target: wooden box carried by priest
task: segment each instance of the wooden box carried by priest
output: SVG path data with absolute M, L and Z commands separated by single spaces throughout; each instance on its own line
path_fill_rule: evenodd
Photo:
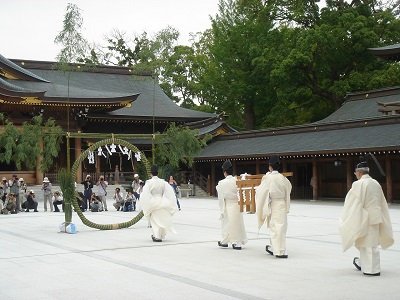
M 256 213 L 255 192 L 256 188 L 260 185 L 262 178 L 265 174 L 247 175 L 248 174 L 241 176 L 237 176 L 237 182 L 236 182 L 238 190 L 239 201 L 238 203 L 240 207 L 240 212 L 243 212 L 245 207 L 245 211 L 249 213 Z M 293 172 L 283 172 L 282 175 L 287 176 L 293 176 Z

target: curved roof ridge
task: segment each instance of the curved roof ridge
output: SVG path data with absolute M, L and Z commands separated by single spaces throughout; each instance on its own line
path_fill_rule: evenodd
M 186 123 L 184 124 L 189 127 L 204 126 L 206 123 L 207 125 L 212 124 L 220 120 L 226 121 L 225 120 L 224 116 L 221 112 L 221 114 L 216 114 L 206 119 L 194 121 Z
M 45 91 L 40 91 L 22 88 L 6 81 L 4 79 L 0 78 L 0 90 L 3 90 L 7 95 L 12 96 L 22 96 L 20 97 L 36 95 L 37 96 L 43 96 L 45 93 Z
M 368 50 L 385 50 L 392 49 L 399 50 L 400 48 L 400 43 L 396 43 L 396 44 L 387 45 L 387 46 L 376 47 L 368 48 Z
M 6 58 L 0 54 L 0 67 L 2 67 L 8 71 L 9 72 L 16 75 L 17 76 L 29 81 L 37 81 L 46 82 L 48 83 L 49 81 L 27 70 L 23 68 Z
M 360 100 L 360 97 L 367 98 L 379 97 L 383 94 L 387 95 L 390 94 L 394 94 L 398 95 L 399 94 L 400 86 L 391 86 L 393 87 L 389 87 L 371 90 L 366 91 L 352 92 L 347 93 L 345 97 L 346 101 L 344 103 L 348 101 Z

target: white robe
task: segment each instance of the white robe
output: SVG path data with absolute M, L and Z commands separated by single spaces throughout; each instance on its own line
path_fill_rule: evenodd
M 342 213 L 339 222 L 339 230 L 342 241 L 343 252 L 347 250 L 354 244 L 359 249 L 362 247 L 376 247 L 381 244 L 382 249 L 387 249 L 394 243 L 392 227 L 387 203 L 381 187 L 379 183 L 368 175 L 363 175 L 360 179 L 354 182 L 346 197 Z M 379 223 L 379 231 L 370 229 Z
M 225 244 L 228 243 L 235 244 L 240 243 L 244 245 L 248 241 L 244 225 L 243 215 L 240 211 L 240 207 L 238 204 L 238 196 L 237 191 L 236 178 L 229 174 L 227 177 L 219 182 L 216 188 L 218 195 L 219 204 L 221 216 L 222 235 L 222 239 L 221 243 Z
M 286 246 L 287 217 L 290 207 L 290 196 L 292 185 L 288 179 L 277 171 L 274 171 L 263 176 L 260 186 L 256 190 L 255 200 L 256 202 L 256 210 L 258 222 L 258 230 L 265 224 L 270 230 L 270 237 L 272 249 L 275 255 L 281 255 L 285 254 Z
M 256 207 L 258 222 L 258 228 L 260 229 L 265 222 L 268 228 L 271 216 L 271 201 L 280 199 L 285 201 L 285 208 L 284 206 L 285 213 L 288 213 L 290 209 L 290 195 L 292 186 L 289 180 L 284 176 L 276 171 L 271 172 L 273 173 L 268 173 L 262 177 L 260 186 L 257 187 L 256 192 L 255 198 L 256 202 Z
M 165 181 L 154 175 L 151 179 L 147 180 L 143 188 L 140 198 L 141 207 L 142 207 L 144 215 L 151 223 L 154 237 L 157 238 L 163 239 L 168 231 L 176 234 L 172 221 L 172 217 L 175 212 L 177 207 L 176 202 L 176 197 L 173 188 Z

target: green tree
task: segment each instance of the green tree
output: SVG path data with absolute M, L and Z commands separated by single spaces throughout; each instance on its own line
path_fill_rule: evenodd
M 63 48 L 57 56 L 58 68 L 64 71 L 72 71 L 76 70 L 76 66 L 70 65 L 73 63 L 77 63 L 81 58 L 86 56 L 88 51 L 88 43 L 81 32 L 83 24 L 83 18 L 81 14 L 81 10 L 77 5 L 69 3 L 67 7 L 63 22 L 63 28 L 56 37 L 54 41 L 57 44 L 61 44 Z
M 163 76 L 164 81 L 160 85 L 164 90 L 171 91 L 173 94 L 168 96 L 175 98 L 183 107 L 189 107 L 194 104 L 193 99 L 194 96 L 192 82 L 194 85 L 194 74 L 192 73 L 194 68 L 194 53 L 193 48 L 186 46 L 175 46 L 170 56 L 168 57 L 164 67 Z
M 0 157 L 0 161 L 9 164 L 13 162 L 18 170 L 25 168 L 32 170 L 37 167 L 38 159 L 41 158 L 40 167 L 40 172 L 47 172 L 53 165 L 54 159 L 58 157 L 59 153 L 62 136 L 62 128 L 55 123 L 54 119 L 50 118 L 44 123 L 41 116 L 34 117 L 31 122 L 25 122 L 20 126 L 15 126 L 9 119 L 5 118 L 3 114 L 0 114 L 0 120 L 4 125 L 4 129 L 0 134 Z M 41 147 L 40 141 L 43 141 L 43 150 Z
M 88 50 L 88 44 L 81 32 L 83 24 L 83 18 L 80 10 L 77 5 L 69 3 L 67 7 L 63 22 L 63 30 L 59 32 L 54 41 L 57 44 L 61 44 L 63 47 L 57 57 L 57 61 L 56 68 L 63 72 L 67 78 L 67 131 L 70 132 L 70 107 L 69 103 L 70 93 L 70 78 L 72 73 L 81 70 L 80 65 L 75 64 L 80 61 L 81 61 L 82 57 L 85 57 Z M 70 141 L 67 135 L 67 170 L 70 170 L 71 163 L 70 160 Z
M 107 50 L 99 55 L 92 55 L 97 62 L 102 54 L 106 61 L 132 68 L 137 75 L 144 71 L 154 75 L 167 95 L 182 106 L 208 112 L 224 112 L 229 115 L 228 124 L 240 130 L 245 130 L 307 123 L 319 120 L 327 116 L 341 105 L 347 92 L 353 92 L 386 87 L 400 84 L 398 64 L 380 63 L 367 49 L 395 43 L 400 39 L 398 2 L 328 0 L 325 7 L 321 7 L 318 0 L 299 1 L 295 0 L 220 0 L 218 14 L 211 18 L 211 29 L 192 35 L 192 46 L 176 45 L 179 33 L 169 26 L 151 39 L 145 32 L 131 43 L 121 34 L 116 34 L 109 42 Z
M 165 64 L 172 53 L 179 37 L 179 32 L 172 27 L 168 26 L 166 28 L 159 31 L 153 37 L 149 37 L 147 31 L 140 34 L 134 34 L 132 38 L 125 33 L 115 30 L 111 35 L 106 38 L 107 46 L 97 46 L 92 50 L 98 54 L 92 56 L 96 61 L 101 63 L 128 67 L 132 68 L 134 74 L 139 75 L 144 73 L 157 75 L 158 81 L 162 81 Z M 94 62 L 89 56 L 84 59 Z
M 190 74 L 191 74 L 191 78 L 189 82 L 188 87 L 193 98 L 193 104 L 185 107 L 195 110 L 212 113 L 219 113 L 223 112 L 224 108 L 218 100 L 219 94 L 218 95 L 219 89 L 216 80 L 219 76 L 218 69 L 213 54 L 210 49 L 213 41 L 213 35 L 211 29 L 208 29 L 203 32 L 199 32 L 191 35 L 192 48 L 194 53 L 191 57 L 192 58 Z
M 229 123 L 239 129 L 254 129 L 257 122 L 255 109 L 258 102 L 266 98 L 265 92 L 268 85 L 268 81 L 259 85 L 259 80 L 267 77 L 259 78 L 259 66 L 255 63 L 268 46 L 268 33 L 275 27 L 276 7 L 264 1 L 240 1 L 228 0 L 220 1 L 218 14 L 212 20 L 212 39 L 209 50 L 212 60 L 207 67 L 205 78 L 208 86 L 213 81 L 213 92 L 215 96 L 213 106 L 220 111 L 225 111 L 229 116 Z
M 210 96 L 206 97 L 215 111 L 225 111 L 229 116 L 228 122 L 238 129 L 250 129 L 307 123 L 322 119 L 341 105 L 347 92 L 386 87 L 399 84 L 400 80 L 395 75 L 399 67 L 382 63 L 369 53 L 368 48 L 391 44 L 399 40 L 399 31 L 398 9 L 395 5 L 377 1 L 327 1 L 327 6 L 320 9 L 317 1 L 309 0 L 305 1 L 287 0 L 268 1 L 254 0 L 220 0 L 218 15 L 212 19 L 211 37 L 202 49 L 207 58 L 198 87 L 206 88 Z
M 177 169 L 181 163 L 191 167 L 194 162 L 194 158 L 198 155 L 205 146 L 206 148 L 207 142 L 212 138 L 208 134 L 200 139 L 198 130 L 192 130 L 187 127 L 177 126 L 173 122 L 164 133 L 162 136 L 158 135 L 156 137 L 156 146 L 155 153 L 156 157 L 155 161 L 160 166 L 169 165 L 174 168 Z
M 43 149 L 41 155 L 42 160 L 41 161 L 41 171 L 44 172 L 48 171 L 54 164 L 54 158 L 58 157 L 60 151 L 62 139 L 63 130 L 62 130 L 61 126 L 57 125 L 57 124 L 53 118 L 49 118 L 44 124 L 42 133 L 43 139 Z
M 54 41 L 57 44 L 61 44 L 63 47 L 57 57 L 58 62 L 56 67 L 62 71 L 67 77 L 67 97 L 68 101 L 67 112 L 67 131 L 70 132 L 70 107 L 69 103 L 70 91 L 70 77 L 73 72 L 79 70 L 80 66 L 75 64 L 80 61 L 81 58 L 85 56 L 88 50 L 88 45 L 86 40 L 83 36 L 81 32 L 83 21 L 80 10 L 77 5 L 69 3 L 67 6 L 67 10 L 63 22 L 63 29 L 56 37 Z M 72 216 L 72 202 L 71 183 L 70 185 L 71 178 L 70 167 L 71 169 L 70 152 L 70 140 L 68 135 L 67 138 L 67 168 L 66 172 L 60 172 L 59 174 L 63 182 L 61 186 L 64 195 L 64 199 L 66 204 L 64 208 L 65 216 L 65 227 L 71 222 Z
M 279 96 L 271 114 L 264 118 L 263 126 L 272 126 L 278 124 L 299 124 L 319 120 L 340 107 L 347 92 L 363 91 L 372 88 L 381 88 L 400 83 L 400 80 L 390 75 L 387 70 L 392 69 L 391 75 L 398 67 L 391 68 L 380 62 L 367 49 L 384 44 L 391 44 L 393 40 L 399 40 L 400 24 L 393 14 L 391 9 L 383 9 L 373 1 L 355 1 L 348 3 L 341 1 L 327 1 L 328 6 L 322 9 L 318 18 L 311 20 L 306 28 L 300 26 L 295 45 L 290 52 L 272 72 L 270 76 Z

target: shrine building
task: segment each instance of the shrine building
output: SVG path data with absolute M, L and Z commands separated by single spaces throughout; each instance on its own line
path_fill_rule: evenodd
M 221 169 L 223 160 L 231 159 L 235 174 L 261 174 L 267 171 L 269 157 L 275 153 L 280 156 L 284 172 L 292 172 L 293 176 L 289 177 L 293 187 L 292 199 L 311 199 L 318 200 L 343 199 L 355 178 L 353 173 L 360 156 L 370 153 L 374 154 L 383 170 L 384 176 L 373 161 L 369 159 L 370 175 L 381 183 L 388 202 L 400 202 L 400 86 L 371 91 L 347 94 L 345 101 L 339 109 L 323 120 L 308 124 L 238 132 L 226 124 L 226 116 L 185 109 L 179 106 L 166 95 L 152 77 L 147 75 L 133 75 L 129 68 L 110 66 L 98 66 L 68 75 L 55 69 L 55 62 L 32 61 L 3 58 L 0 54 L 0 111 L 10 118 L 14 124 L 19 125 L 40 113 L 46 119 L 52 116 L 65 132 L 150 134 L 163 131 L 172 123 L 199 130 L 201 136 L 210 132 L 214 138 L 195 160 L 190 176 L 191 182 L 211 195 L 216 195 L 215 186 L 223 176 Z M 84 162 L 77 175 L 77 182 L 86 174 L 113 173 L 115 166 L 123 162 L 120 153 L 103 159 L 97 155 L 95 166 Z M 53 170 L 43 175 L 37 170 L 19 172 L 33 183 L 41 183 L 43 176 L 56 176 L 58 169 L 66 165 L 65 146 Z M 398 61 L 400 56 L 400 45 L 368 49 L 381 60 Z M 73 160 L 98 139 L 88 138 L 73 138 L 71 144 L 71 159 Z M 137 139 L 129 141 L 150 157 L 152 145 L 150 139 Z M 0 174 L 14 173 L 13 166 L 0 164 Z M 134 171 L 136 162 L 132 159 L 131 164 L 122 165 L 122 172 Z M 68 110 L 70 123 L 66 123 Z
M 17 126 L 40 114 L 46 120 L 51 116 L 65 132 L 132 134 L 150 135 L 154 132 L 163 132 L 169 124 L 186 125 L 190 128 L 199 130 L 200 135 L 211 134 L 215 135 L 233 131 L 225 122 L 225 116 L 192 110 L 180 107 L 167 96 L 150 75 L 133 75 L 131 69 L 125 67 L 107 66 L 97 66 L 93 68 L 87 68 L 83 65 L 74 64 L 76 71 L 66 73 L 56 69 L 56 62 L 34 61 L 15 59 L 8 59 L 0 55 L 0 111 Z M 113 173 L 116 165 L 119 165 L 121 173 L 133 173 L 137 162 L 134 158 L 128 164 L 121 156 L 121 152 L 114 155 L 107 155 L 106 160 L 96 155 L 96 164 L 90 165 L 86 160 L 79 170 L 77 176 L 78 183 L 87 174 Z M 24 177 L 26 182 L 33 184 L 41 183 L 45 175 L 55 183 L 58 169 L 66 166 L 66 148 L 64 143 L 53 169 L 43 175 L 39 170 L 39 166 L 33 171 L 18 171 L 19 176 Z M 72 163 L 85 149 L 100 139 L 90 138 L 71 138 L 70 154 Z M 142 151 L 147 157 L 151 157 L 152 140 L 139 138 L 129 141 Z M 13 165 L 0 164 L 0 175 L 8 177 L 17 172 Z
M 233 162 L 234 174 L 259 174 L 268 172 L 268 160 L 271 155 L 278 154 L 281 160 L 284 172 L 293 172 L 293 176 L 289 178 L 293 187 L 291 199 L 312 199 L 316 200 L 343 199 L 355 180 L 354 170 L 360 156 L 373 152 L 385 173 L 384 177 L 372 159 L 369 160 L 370 173 L 381 185 L 388 202 L 400 202 L 400 87 L 393 87 L 384 89 L 357 93 L 348 93 L 345 101 L 339 109 L 323 120 L 308 124 L 242 132 L 232 132 L 217 136 L 202 152 L 196 159 L 194 174 L 208 174 L 208 194 L 216 195 L 215 186 L 223 177 L 221 167 L 224 160 L 229 159 Z M 390 46 L 368 49 L 381 60 L 392 61 L 399 61 L 400 55 L 400 44 Z

